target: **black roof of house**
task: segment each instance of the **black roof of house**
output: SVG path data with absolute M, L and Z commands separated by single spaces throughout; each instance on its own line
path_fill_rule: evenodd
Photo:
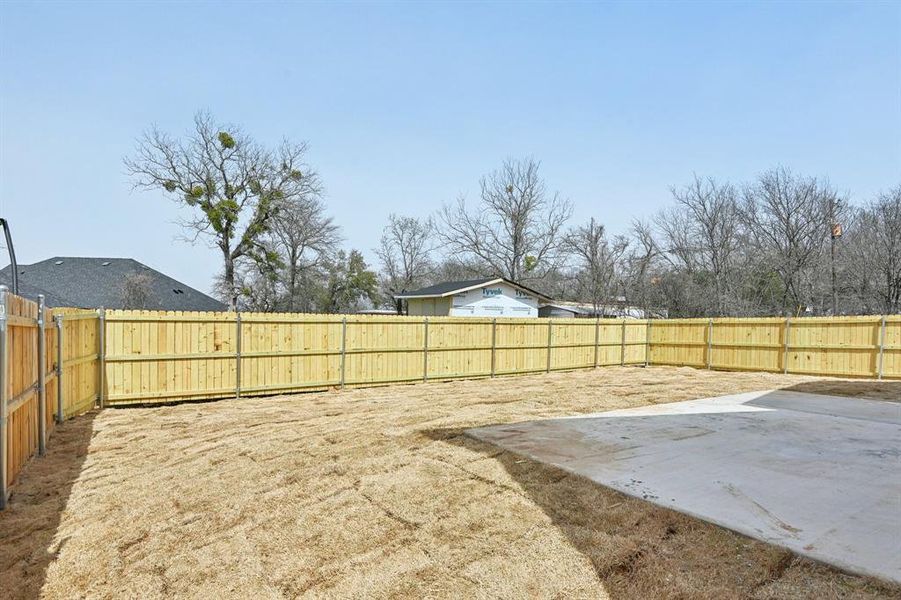
M 129 275 L 146 274 L 149 297 L 144 307 L 128 307 L 153 310 L 208 311 L 221 311 L 227 308 L 225 304 L 197 290 L 135 260 L 127 258 L 54 257 L 34 264 L 18 266 L 20 294 L 35 301 L 37 293 L 45 293 L 47 306 L 69 306 L 85 308 L 124 308 L 123 285 Z M 9 265 L 0 272 L 0 283 L 11 286 Z
M 65 299 L 43 289 L 22 281 L 21 276 L 18 282 L 19 290 L 19 295 L 36 302 L 38 295 L 43 294 L 45 298 L 45 304 L 49 307 L 63 307 L 71 305 Z M 12 292 L 12 282 L 11 277 L 7 268 L 0 270 L 0 285 L 5 285 Z
M 474 288 L 478 288 L 490 284 L 503 282 L 531 293 L 540 298 L 550 300 L 548 296 L 537 291 L 502 277 L 490 277 L 480 279 L 443 282 L 417 290 L 403 293 L 396 295 L 395 298 L 399 299 L 422 298 L 441 297 L 451 295 L 460 291 Z

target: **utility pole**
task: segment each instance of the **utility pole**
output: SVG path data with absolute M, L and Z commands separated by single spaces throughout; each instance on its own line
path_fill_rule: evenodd
M 842 236 L 842 227 L 841 223 L 835 222 L 835 212 L 833 207 L 832 212 L 831 237 L 830 242 L 831 264 L 831 288 L 832 310 L 832 316 L 838 316 L 836 274 L 835 253 L 836 240 Z

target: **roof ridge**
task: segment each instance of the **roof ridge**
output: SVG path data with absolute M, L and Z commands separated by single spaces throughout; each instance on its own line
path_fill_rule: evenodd
M 507 284 L 533 294 L 541 298 L 551 299 L 545 294 L 499 275 L 497 276 L 467 280 L 451 281 L 443 281 L 428 286 L 394 295 L 395 298 L 401 299 L 435 297 L 445 297 L 452 294 L 496 282 L 503 282 Z
M 61 256 L 57 255 L 37 262 L 45 262 L 48 260 L 60 259 L 89 260 L 132 260 L 138 262 L 137 260 L 132 257 L 123 257 L 101 256 Z

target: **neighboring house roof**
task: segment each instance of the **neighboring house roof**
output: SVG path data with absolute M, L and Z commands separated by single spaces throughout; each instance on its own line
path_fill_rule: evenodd
M 148 296 L 143 307 L 129 307 L 153 310 L 211 311 L 221 311 L 227 308 L 225 304 L 133 259 L 125 258 L 54 257 L 31 265 L 18 265 L 20 290 L 25 291 L 25 286 L 46 291 L 48 305 L 55 306 L 125 308 L 123 287 L 129 276 L 144 274 Z M 10 266 L 0 271 L 0 276 L 8 280 Z M 50 296 L 54 296 L 54 303 L 50 304 Z
M 574 314 L 590 314 L 592 311 L 584 309 L 579 306 L 569 304 L 555 303 L 542 303 L 538 308 L 552 308 L 565 311 L 570 312 Z
M 653 317 L 661 317 L 665 318 L 667 312 L 656 309 L 651 309 L 647 311 L 637 307 L 625 304 L 625 297 L 616 297 L 617 304 L 606 304 L 599 306 L 599 312 L 596 312 L 593 304 L 573 302 L 557 301 L 541 303 L 538 309 L 547 308 L 552 308 L 567 311 L 577 315 L 590 317 L 599 316 L 605 316 L 637 318 L 645 318 L 649 315 Z
M 22 281 L 21 275 L 18 282 L 19 292 L 18 296 L 37 302 L 39 294 L 45 295 L 45 305 L 49 307 L 62 307 L 71 306 L 71 303 L 62 297 L 38 287 Z M 6 269 L 0 271 L 0 285 L 5 285 L 12 293 L 12 280 L 8 270 Z
M 505 283 L 516 288 L 523 290 L 543 300 L 552 300 L 549 296 L 502 277 L 443 282 L 417 290 L 400 294 L 394 296 L 395 299 L 421 299 L 446 297 L 467 291 L 501 283 Z

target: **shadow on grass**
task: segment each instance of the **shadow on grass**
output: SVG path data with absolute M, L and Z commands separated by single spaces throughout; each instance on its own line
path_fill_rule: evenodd
M 597 576 L 612 598 L 687 598 L 812 597 L 827 598 L 861 594 L 871 597 L 896 597 L 901 591 L 869 579 L 841 573 L 793 554 L 789 551 L 624 494 L 558 468 L 517 455 L 466 435 L 465 429 L 449 428 L 422 432 L 430 439 L 459 446 L 499 462 L 524 494 L 547 515 L 572 546 L 589 560 Z M 493 481 L 499 488 L 506 483 Z
M 12 487 L 10 501 L 6 510 L 0 513 L 0 596 L 7 598 L 38 598 L 45 580 L 47 570 L 67 541 L 56 539 L 56 533 L 72 489 L 81 472 L 92 436 L 95 413 L 92 412 L 75 418 L 57 426 L 48 440 L 46 456 L 32 457 L 21 472 Z
M 855 397 L 901 402 L 901 381 L 857 380 L 844 380 L 823 379 L 795 384 L 782 389 L 800 392 L 842 396 Z

